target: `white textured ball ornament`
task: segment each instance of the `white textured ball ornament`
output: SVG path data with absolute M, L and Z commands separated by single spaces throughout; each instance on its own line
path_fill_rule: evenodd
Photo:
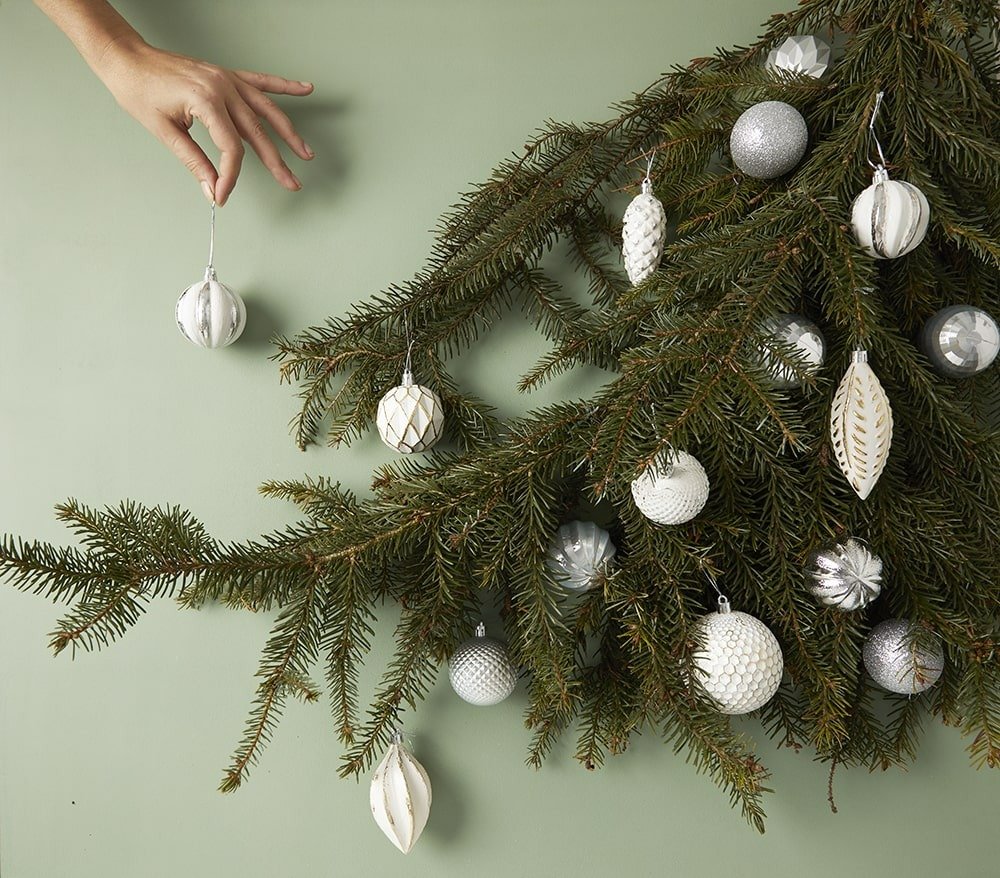
M 709 495 L 709 480 L 703 467 L 695 457 L 683 451 L 670 451 L 662 454 L 647 467 L 640 476 L 631 483 L 631 490 L 634 502 L 643 515 L 658 524 L 673 525 L 684 523 L 696 517 L 705 506 Z
M 594 586 L 599 574 L 606 572 L 616 552 L 616 548 L 607 531 L 590 521 L 574 521 L 560 527 L 550 548 L 547 563 L 560 585 L 571 591 L 582 592 Z
M 492 706 L 506 699 L 515 689 L 517 676 L 515 668 L 510 660 L 505 644 L 486 635 L 485 625 L 481 622 L 477 627 L 475 636 L 461 644 L 449 660 L 449 678 L 453 689 L 464 701 L 477 706 Z
M 917 187 L 905 182 L 890 180 L 886 168 L 880 167 L 875 170 L 872 184 L 855 198 L 852 209 L 852 226 L 859 244 L 871 256 L 882 259 L 894 259 L 909 253 L 921 243 L 927 232 L 930 214 L 927 199 Z
M 751 106 L 740 115 L 733 127 L 730 139 L 730 150 L 734 162 L 743 173 L 752 178 L 767 180 L 782 176 L 793 170 L 804 156 L 808 143 L 808 131 L 805 120 L 797 110 L 787 103 L 776 101 L 766 101 Z
M 702 645 L 693 655 L 696 683 L 724 714 L 735 715 L 748 713 L 761 707 L 773 697 L 780 685 L 783 671 L 783 656 L 776 638 L 763 622 L 749 614 L 731 611 L 728 600 L 720 596 L 718 612 L 707 614 L 698 621 L 696 630 Z
M 243 332 L 246 321 L 246 310 L 243 300 L 235 291 L 218 281 L 214 268 L 208 267 L 203 280 L 190 286 L 180 295 L 175 307 L 175 317 L 178 328 L 187 340 L 203 348 L 217 348 L 226 346 L 237 340 Z
M 864 608 L 880 594 L 883 565 L 881 559 L 869 551 L 865 545 L 857 540 L 850 538 L 844 542 L 814 551 L 809 558 L 806 571 L 810 581 L 809 590 L 823 605 L 847 612 Z
M 373 775 L 370 788 L 370 805 L 373 816 L 380 829 L 402 853 L 407 854 L 418 840 L 428 820 L 432 801 L 432 790 L 428 775 L 422 766 L 405 747 L 401 732 L 396 732 L 389 748 Z
M 803 371 L 810 375 L 817 373 L 824 362 L 826 346 L 825 340 L 817 325 L 801 314 L 783 314 L 772 318 L 765 323 L 765 329 L 775 340 L 794 347 L 803 363 Z M 776 388 L 787 389 L 802 387 L 802 382 L 796 372 L 780 361 L 775 353 L 768 349 L 761 351 L 763 363 L 773 377 L 773 384 Z
M 651 182 L 647 179 L 642 182 L 641 193 L 632 199 L 623 216 L 623 256 L 626 272 L 632 285 L 638 285 L 656 271 L 662 257 L 666 234 L 666 215 L 662 203 L 653 195 Z
M 939 311 L 926 322 L 921 337 L 921 348 L 939 372 L 956 377 L 964 377 L 984 371 L 994 362 L 1000 349 L 1000 329 L 992 316 L 980 308 L 970 305 L 955 305 Z
M 768 70 L 807 75 L 816 78 L 821 78 L 830 66 L 831 47 L 821 39 L 813 35 L 798 35 L 789 37 L 770 52 L 765 66 Z
M 883 622 L 873 628 L 866 639 L 863 648 L 863 660 L 866 669 L 877 684 L 890 692 L 907 695 L 919 694 L 934 685 L 940 677 L 944 668 L 944 652 L 936 637 L 930 644 L 923 638 L 918 642 L 913 639 L 916 627 L 911 621 L 903 619 L 891 619 Z
M 443 432 L 444 414 L 440 398 L 430 389 L 414 383 L 412 373 L 408 371 L 403 373 L 402 383 L 386 392 L 378 404 L 376 421 L 380 437 L 386 445 L 403 454 L 426 451 L 440 439 Z

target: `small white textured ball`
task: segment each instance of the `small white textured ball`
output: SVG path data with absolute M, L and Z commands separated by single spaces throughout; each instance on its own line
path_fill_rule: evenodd
M 783 656 L 776 638 L 763 622 L 749 614 L 731 611 L 727 599 L 720 598 L 718 612 L 705 615 L 697 622 L 697 631 L 703 644 L 693 657 L 696 671 L 695 680 L 723 714 L 744 714 L 760 708 L 774 696 L 780 684 L 783 671 Z
M 180 331 L 188 341 L 205 348 L 217 348 L 226 346 L 237 340 L 243 332 L 246 321 L 246 312 L 244 302 L 236 292 L 218 281 L 215 269 L 208 268 L 203 280 L 188 287 L 178 298 L 175 308 L 175 319 Z
M 776 101 L 766 101 L 754 105 L 744 111 L 733 126 L 730 139 L 730 149 L 733 160 L 739 169 L 749 177 L 766 180 L 776 178 L 788 173 L 796 167 L 804 156 L 808 143 L 808 131 L 805 120 L 797 110 L 787 103 Z
M 922 637 L 918 643 L 912 639 L 917 625 L 906 619 L 892 619 L 883 622 L 873 628 L 864 642 L 863 651 L 863 661 L 868 672 L 877 684 L 890 692 L 907 695 L 918 694 L 928 689 L 936 683 L 944 670 L 944 652 L 936 637 L 930 644 Z
M 418 840 L 428 820 L 432 801 L 432 791 L 427 772 L 403 744 L 401 733 L 397 732 L 383 759 L 374 772 L 370 787 L 370 805 L 373 817 L 381 830 L 403 854 L 407 854 Z
M 670 451 L 662 454 L 647 467 L 638 478 L 631 483 L 631 490 L 634 502 L 643 515 L 658 524 L 675 525 L 689 521 L 701 512 L 709 496 L 709 480 L 703 467 L 695 457 L 683 451 Z
M 547 563 L 560 585 L 571 591 L 585 591 L 594 585 L 598 574 L 605 572 L 616 552 L 616 548 L 607 531 L 590 521 L 574 521 L 560 527 L 550 548 Z
M 650 180 L 644 180 L 640 194 L 633 198 L 623 215 L 623 257 L 627 274 L 632 284 L 636 286 L 656 271 L 662 257 L 666 233 L 666 217 L 663 205 L 652 193 Z
M 477 706 L 492 706 L 506 699 L 515 690 L 517 674 L 503 643 L 487 636 L 484 623 L 479 623 L 475 635 L 461 644 L 449 660 L 449 679 L 454 690 L 464 701 Z
M 430 389 L 414 383 L 412 373 L 408 371 L 403 374 L 402 383 L 386 392 L 378 404 L 376 421 L 380 437 L 386 445 L 401 453 L 406 454 L 428 450 L 442 437 L 444 419 L 443 406 L 438 396 Z
M 813 35 L 798 35 L 789 37 L 770 52 L 765 67 L 770 70 L 780 70 L 796 74 L 803 74 L 818 78 L 822 77 L 830 65 L 831 49 L 827 43 Z
M 858 242 L 867 253 L 875 258 L 894 259 L 909 253 L 921 243 L 927 232 L 929 221 L 929 207 L 926 197 L 916 186 L 906 182 L 890 180 L 885 168 L 878 168 L 874 174 L 872 184 L 855 198 L 852 208 L 852 226 Z

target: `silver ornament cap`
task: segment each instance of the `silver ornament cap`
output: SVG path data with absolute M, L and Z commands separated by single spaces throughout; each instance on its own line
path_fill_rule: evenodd
M 474 636 L 461 644 L 449 660 L 449 678 L 453 689 L 464 701 L 477 706 L 492 706 L 506 699 L 515 690 L 517 677 L 516 669 L 510 659 L 505 644 L 487 636 L 485 624 L 479 623 Z
M 890 692 L 908 695 L 919 694 L 934 685 L 943 673 L 944 665 L 944 654 L 939 639 L 922 637 L 917 642 L 914 638 L 918 626 L 909 620 L 901 619 L 892 619 L 883 622 L 873 628 L 864 642 L 863 651 L 863 662 L 869 674 L 878 685 Z
M 823 605 L 847 612 L 864 608 L 879 595 L 881 588 L 882 570 L 883 566 L 880 558 L 869 551 L 863 543 L 850 537 L 845 542 L 815 550 L 809 557 L 805 571 L 810 581 L 809 590 Z
M 769 70 L 811 76 L 815 78 L 821 78 L 830 66 L 831 48 L 826 42 L 814 35 L 789 36 L 769 53 L 765 66 Z
M 559 528 L 548 553 L 547 565 L 560 585 L 569 591 L 581 592 L 591 588 L 595 585 L 600 574 L 606 573 L 616 553 L 616 548 L 608 532 L 593 522 L 585 521 L 574 521 L 563 525 Z
M 964 377 L 984 371 L 994 362 L 1000 349 L 1000 329 L 992 316 L 977 306 L 962 304 L 942 309 L 928 320 L 921 335 L 921 348 L 938 371 L 949 376 Z
M 808 130 L 805 120 L 799 112 L 789 104 L 778 101 L 766 101 L 751 106 L 740 115 L 733 127 L 730 138 L 730 150 L 734 162 L 743 173 L 752 178 L 767 180 L 780 177 L 792 171 L 802 159 L 808 145 Z

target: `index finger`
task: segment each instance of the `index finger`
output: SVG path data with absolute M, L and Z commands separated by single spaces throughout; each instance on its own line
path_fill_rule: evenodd
M 238 78 L 260 90 L 275 94 L 284 94 L 298 96 L 304 96 L 310 94 L 313 90 L 312 83 L 305 81 L 296 81 L 270 74 L 250 71 L 233 71 Z
M 235 185 L 240 172 L 244 151 L 242 140 L 226 108 L 220 109 L 211 105 L 191 111 L 205 126 L 212 140 L 220 150 L 219 173 L 215 188 L 216 202 L 221 206 L 225 204 Z

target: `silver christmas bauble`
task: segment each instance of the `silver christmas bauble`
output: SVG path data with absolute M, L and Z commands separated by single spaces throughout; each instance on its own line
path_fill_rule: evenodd
M 730 137 L 730 150 L 734 162 L 743 173 L 750 177 L 767 180 L 782 176 L 795 168 L 804 156 L 808 143 L 808 131 L 804 118 L 796 109 L 787 103 L 776 101 L 766 101 L 754 105 L 743 112 L 734 125 Z
M 703 467 L 695 457 L 683 451 L 669 451 L 658 456 L 631 484 L 632 498 L 642 515 L 659 524 L 668 525 L 681 524 L 692 519 L 701 512 L 709 496 L 709 480 Z
M 506 699 L 515 690 L 517 675 L 504 643 L 486 636 L 485 624 L 479 623 L 474 636 L 461 644 L 449 660 L 449 679 L 454 690 L 464 701 L 477 706 L 492 706 Z
M 813 35 L 798 35 L 789 37 L 769 53 L 765 66 L 769 70 L 778 70 L 796 74 L 803 74 L 818 78 L 822 77 L 830 66 L 831 47 L 821 39 Z
M 845 611 L 852 611 L 865 607 L 879 595 L 881 587 L 882 561 L 857 540 L 851 538 L 842 543 L 814 551 L 808 559 L 806 572 L 811 581 L 809 590 L 822 604 Z
M 585 591 L 594 585 L 599 574 L 606 572 L 616 552 L 616 548 L 607 531 L 590 521 L 574 521 L 560 527 L 550 548 L 547 563 L 560 585 L 571 591 Z
M 917 626 L 906 619 L 891 619 L 883 622 L 873 628 L 864 642 L 863 657 L 865 668 L 877 684 L 890 692 L 909 695 L 921 693 L 935 684 L 944 670 L 944 652 L 936 637 L 932 643 L 927 643 L 923 637 L 917 642 L 912 639 Z
M 218 281 L 214 268 L 207 268 L 203 280 L 188 287 L 178 298 L 175 308 L 175 317 L 178 328 L 188 341 L 205 348 L 217 348 L 226 346 L 237 340 L 244 330 L 246 319 L 245 303 L 236 292 Z
M 378 404 L 376 421 L 380 437 L 386 445 L 403 454 L 426 451 L 440 439 L 443 432 L 444 415 L 441 400 L 433 391 L 426 387 L 414 383 L 412 374 L 408 371 L 403 374 L 402 383 L 386 392 Z
M 929 206 L 925 196 L 916 186 L 905 182 L 890 180 L 887 171 L 880 167 L 874 172 L 872 184 L 855 198 L 852 208 L 852 226 L 858 242 L 868 254 L 876 258 L 894 259 L 909 253 L 921 243 L 927 232 L 929 220 Z
M 705 615 L 698 621 L 696 630 L 702 645 L 693 655 L 696 682 L 722 713 L 733 715 L 744 714 L 760 708 L 774 696 L 780 684 L 783 671 L 783 656 L 776 638 L 762 621 L 746 613 L 731 611 L 728 601 L 722 597 L 719 602 L 719 611 Z
M 824 361 L 826 346 L 825 340 L 817 325 L 801 314 L 783 314 L 769 319 L 765 324 L 766 330 L 778 341 L 794 346 L 802 361 L 804 370 L 810 375 L 818 372 Z M 761 351 L 764 364 L 772 374 L 774 387 L 787 389 L 800 387 L 803 383 L 790 367 L 781 363 L 776 355 L 768 349 Z
M 943 373 L 959 377 L 971 375 L 985 370 L 992 364 L 1000 350 L 1000 330 L 995 320 L 986 311 L 971 305 L 957 305 L 940 310 L 926 322 L 921 337 L 921 348 L 936 368 Z
M 666 216 L 663 205 L 652 193 L 652 187 L 649 180 L 643 180 L 641 192 L 629 204 L 623 216 L 623 257 L 627 275 L 633 285 L 639 284 L 656 271 L 662 257 L 666 233 Z

